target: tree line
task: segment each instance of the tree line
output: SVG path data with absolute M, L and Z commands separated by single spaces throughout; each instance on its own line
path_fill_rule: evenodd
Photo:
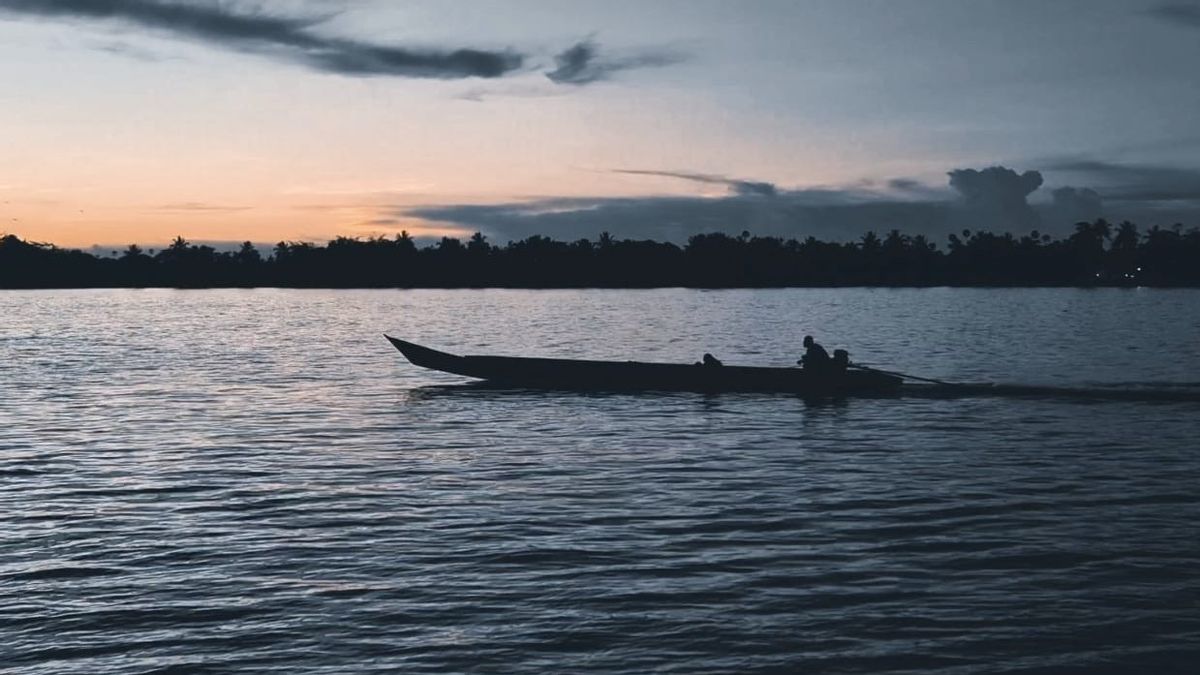
M 942 248 L 922 235 L 909 236 L 893 229 L 882 237 L 871 231 L 852 243 L 717 233 L 692 235 L 685 245 L 644 240 L 618 240 L 605 233 L 596 240 L 559 241 L 539 235 L 497 246 L 479 232 L 465 241 L 449 236 L 423 248 L 408 234 L 363 239 L 339 237 L 322 246 L 304 242 L 280 242 L 265 256 L 248 241 L 235 251 L 221 251 L 178 238 L 164 249 L 147 251 L 135 245 L 108 257 L 26 241 L 11 234 L 0 238 L 0 288 L 155 287 L 520 287 L 524 288 L 603 287 L 958 286 L 1200 286 L 1200 228 L 1154 227 L 1143 232 L 1130 222 L 1113 225 L 1101 220 L 1077 224 L 1071 234 L 1058 239 L 1035 231 L 1023 236 L 968 230 L 950 235 Z

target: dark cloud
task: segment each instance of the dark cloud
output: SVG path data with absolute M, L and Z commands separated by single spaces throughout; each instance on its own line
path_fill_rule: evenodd
M 887 186 L 895 191 L 910 192 L 923 190 L 926 186 L 921 182 L 914 179 L 906 178 L 894 178 L 887 181 Z
M 386 217 L 374 218 L 365 221 L 361 224 L 369 226 L 384 226 L 389 227 L 403 224 L 405 222 L 401 219 L 393 216 L 388 216 Z
M 676 178 L 693 182 L 726 186 L 735 194 L 745 196 L 761 196 L 772 197 L 778 195 L 778 189 L 774 184 L 767 182 L 735 179 L 723 176 L 690 172 L 653 170 L 613 169 L 614 173 L 637 175 L 658 176 Z
M 978 227 L 997 229 L 1017 228 L 1022 231 L 1039 224 L 1040 218 L 1028 202 L 1028 196 L 1040 187 L 1043 181 L 1042 175 L 1036 171 L 1027 171 L 1020 174 L 1009 168 L 994 166 L 982 170 L 968 169 L 959 169 L 949 172 L 949 185 L 961 195 L 965 208 L 971 212 Z
M 331 17 L 289 17 L 233 10 L 228 3 L 192 3 L 157 0 L 0 0 L 0 13 L 30 17 L 117 22 L 166 32 L 226 48 L 257 52 L 326 72 L 356 76 L 390 76 L 432 78 L 498 77 L 522 67 L 524 56 L 513 52 L 471 49 L 414 49 L 376 44 L 350 39 L 322 36 L 312 30 Z
M 1144 202 L 1195 201 L 1200 200 L 1200 169 L 1173 166 L 1126 164 L 1087 159 L 1074 159 L 1054 162 L 1047 168 L 1069 174 L 1093 186 L 1107 201 Z
M 1052 203 L 1048 209 L 1052 222 L 1069 223 L 1094 220 L 1103 216 L 1104 212 L 1102 197 L 1096 191 L 1088 188 L 1079 188 L 1068 186 L 1063 186 L 1052 191 Z
M 555 56 L 556 68 L 546 73 L 547 78 L 558 84 L 583 85 L 608 79 L 617 72 L 638 68 L 668 66 L 685 60 L 681 54 L 666 52 L 645 52 L 623 56 L 606 56 L 601 53 L 599 45 L 594 40 L 585 40 L 574 45 Z
M 952 196 L 954 192 L 943 186 L 935 186 L 913 178 L 900 177 L 889 179 L 883 182 L 884 189 L 888 192 L 899 195 L 907 199 L 945 200 Z M 867 182 L 868 187 L 873 187 L 878 184 L 872 182 Z
M 1145 11 L 1151 16 L 1178 25 L 1182 25 L 1195 28 L 1200 28 L 1200 5 L 1184 3 L 1165 3 Z
M 809 236 L 835 241 L 852 240 L 869 230 L 882 231 L 894 229 L 940 236 L 962 228 L 954 201 L 898 199 L 858 188 L 783 190 L 768 182 L 744 180 L 693 172 L 621 169 L 615 172 L 633 175 L 663 176 L 729 187 L 730 195 L 715 198 L 670 196 L 586 199 L 582 198 L 561 198 L 502 204 L 447 205 L 401 210 L 400 215 L 479 229 L 500 240 L 524 238 L 538 233 L 563 239 L 597 236 L 602 230 L 622 238 L 644 238 L 681 242 L 694 234 L 713 231 L 736 232 L 747 230 L 759 235 L 803 238 Z
M 986 229 L 1023 235 L 1034 229 L 1057 235 L 1067 234 L 1075 222 L 1102 217 L 1112 220 L 1131 219 L 1144 225 L 1194 222 L 1200 214 L 1200 202 L 1177 202 L 1169 209 L 1151 202 L 1108 203 L 1109 192 L 1096 188 L 1061 186 L 1051 192 L 1049 203 L 1031 204 L 1029 198 L 1044 183 L 1040 171 L 1018 172 L 1004 167 L 961 169 L 949 172 L 949 192 L 906 179 L 883 182 L 892 193 L 855 187 L 825 189 L 785 190 L 771 184 L 773 198 L 737 188 L 738 183 L 756 184 L 716 175 L 680 171 L 618 170 L 624 174 L 664 176 L 729 186 L 731 194 L 715 198 L 664 196 L 657 197 L 563 198 L 514 203 L 430 206 L 416 209 L 397 209 L 394 215 L 478 229 L 498 240 L 518 239 L 537 234 L 563 239 L 594 238 L 603 230 L 623 238 L 644 238 L 682 242 L 695 233 L 717 231 L 736 233 L 747 230 L 757 235 L 803 238 L 809 236 L 832 241 L 854 240 L 869 230 L 884 232 L 893 228 L 909 234 L 923 234 L 938 242 L 960 229 Z M 1102 163 L 1075 164 L 1092 170 L 1091 178 L 1114 173 L 1132 186 L 1131 178 L 1181 180 L 1179 173 L 1127 172 Z M 1127 191 L 1123 194 L 1163 194 L 1160 190 Z
M 815 236 L 830 240 L 851 240 L 867 230 L 898 229 L 947 232 L 949 210 L 942 204 L 891 201 L 840 203 L 846 197 L 827 194 L 784 193 L 771 200 L 737 195 L 719 198 L 665 197 L 590 199 L 553 199 L 510 204 L 437 206 L 405 211 L 403 215 L 479 229 L 500 240 L 521 239 L 538 233 L 562 239 L 593 238 L 605 230 L 620 238 L 652 239 L 682 242 L 692 234 L 711 231 L 738 232 L 746 229 L 758 235 L 793 237 Z

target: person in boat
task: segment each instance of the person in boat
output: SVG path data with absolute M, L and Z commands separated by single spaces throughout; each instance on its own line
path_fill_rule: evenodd
M 843 349 L 835 349 L 831 362 L 831 369 L 837 373 L 844 373 L 847 369 L 849 365 L 849 355 L 847 350 Z
M 803 345 L 806 349 L 804 356 L 797 362 L 807 370 L 820 370 L 828 368 L 831 364 L 832 360 L 828 353 L 811 335 L 804 336 Z
M 705 353 L 702 358 L 702 361 L 696 362 L 695 365 L 701 365 L 709 367 L 718 367 L 724 365 L 721 361 L 715 357 L 710 353 Z

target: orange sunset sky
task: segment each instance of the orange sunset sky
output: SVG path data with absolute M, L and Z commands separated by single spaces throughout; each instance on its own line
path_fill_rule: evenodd
M 0 231 L 71 247 L 163 244 L 178 234 L 195 241 L 323 240 L 338 235 L 504 233 L 523 214 L 496 213 L 516 203 L 580 213 L 616 203 L 637 223 L 640 205 L 683 205 L 688 213 L 732 199 L 791 200 L 749 203 L 729 230 L 762 222 L 786 229 L 797 210 L 973 198 L 948 187 L 947 171 L 998 165 L 1045 176 L 1040 189 L 1013 197 L 1044 210 L 1060 206 L 1053 190 L 1069 186 L 1097 197 L 1079 207 L 1120 215 L 1187 219 L 1200 199 L 1194 116 L 1200 97 L 1194 65 L 1200 61 L 1200 31 L 1156 2 L 967 3 L 799 2 L 386 2 L 115 2 L 102 12 L 79 1 L 0 0 Z M 548 235 L 594 234 L 563 216 Z M 770 190 L 742 189 L 750 180 Z

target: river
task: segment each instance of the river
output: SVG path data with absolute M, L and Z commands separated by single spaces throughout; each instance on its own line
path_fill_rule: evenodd
M 462 378 L 415 369 L 383 339 L 382 332 L 453 352 L 692 362 L 710 351 L 728 364 L 790 365 L 806 332 L 866 363 L 939 379 L 1092 388 L 1200 390 L 1200 291 L 1132 289 L 810 289 L 742 291 L 262 290 L 0 291 L 0 663 L 23 673 L 320 672 L 724 673 L 729 672 L 1194 672 L 1200 646 L 1200 403 L 986 398 L 906 398 L 811 404 L 788 396 L 671 394 L 636 395 L 499 392 L 457 386 Z

